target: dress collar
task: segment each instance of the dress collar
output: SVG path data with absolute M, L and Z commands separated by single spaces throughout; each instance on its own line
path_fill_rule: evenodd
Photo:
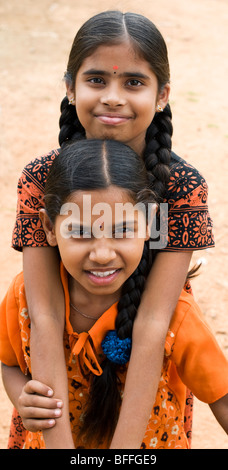
M 84 332 L 78 333 L 74 331 L 70 322 L 70 299 L 68 285 L 68 275 L 61 261 L 60 270 L 61 280 L 63 285 L 65 300 L 66 322 L 66 330 L 70 338 L 70 347 L 71 349 L 70 362 L 75 354 L 77 356 L 81 359 L 80 363 L 85 365 L 89 369 L 96 375 L 102 375 L 102 370 L 96 356 L 102 353 L 101 343 L 109 330 L 115 330 L 115 321 L 117 314 L 117 302 L 113 304 L 110 308 L 103 313 L 88 332 Z

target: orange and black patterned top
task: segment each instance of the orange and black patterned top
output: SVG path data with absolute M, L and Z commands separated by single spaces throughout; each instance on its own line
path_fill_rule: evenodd
M 151 404 L 151 413 L 141 447 L 145 449 L 187 449 L 189 445 L 184 425 L 184 418 L 186 391 L 187 385 L 199 399 L 207 403 L 213 403 L 228 393 L 228 363 L 213 335 L 206 324 L 203 316 L 192 295 L 183 290 L 176 307 L 166 338 L 164 360 L 158 389 L 155 402 Z M 95 323 L 88 332 L 78 333 L 74 331 L 70 322 L 70 304 L 67 274 L 62 264 L 61 267 L 61 276 L 65 294 L 66 320 L 64 338 L 64 345 L 68 380 L 70 420 L 73 439 L 76 448 L 94 448 L 93 444 L 89 445 L 79 437 L 79 431 L 83 416 L 83 411 L 89 397 L 89 392 L 92 376 L 102 374 L 102 361 L 104 357 L 101 344 L 108 331 L 114 329 L 117 312 L 117 304 L 113 304 Z M 27 307 L 24 286 L 23 275 L 19 274 L 13 281 L 0 307 L 0 361 L 9 366 L 19 366 L 24 374 L 31 372 L 30 355 L 30 320 Z M 41 432 L 33 433 L 23 429 L 19 416 L 15 412 L 12 422 L 9 448 L 45 448 L 45 443 Z M 121 389 L 123 392 L 128 365 L 120 367 L 117 372 Z M 103 440 L 96 448 L 107 448 L 107 440 L 105 434 Z
M 193 251 L 215 246 L 212 230 L 212 221 L 209 214 L 207 202 L 208 190 L 207 184 L 204 178 L 195 168 L 172 152 L 171 157 L 171 174 L 164 202 L 168 203 L 168 243 L 165 249 L 168 251 Z M 23 246 L 39 247 L 48 245 L 46 238 L 39 216 L 39 209 L 44 207 L 43 197 L 47 174 L 54 159 L 59 154 L 59 150 L 54 150 L 48 154 L 35 159 L 25 166 L 18 183 L 18 199 L 16 223 L 13 232 L 12 246 L 18 250 L 22 250 Z

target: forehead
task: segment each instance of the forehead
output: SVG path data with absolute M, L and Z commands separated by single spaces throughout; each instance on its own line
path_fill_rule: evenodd
M 125 220 L 131 221 L 135 221 L 144 216 L 145 210 L 137 205 L 127 190 L 122 189 L 116 186 L 110 186 L 109 188 L 105 189 L 90 191 L 78 191 L 73 193 L 66 203 L 70 203 L 69 209 L 71 210 L 75 220 L 75 222 L 80 220 L 87 223 L 102 219 L 102 221 L 110 225 L 122 222 Z
M 81 206 L 85 205 L 85 201 L 90 201 L 91 207 L 92 209 L 94 205 L 101 203 L 106 203 L 112 206 L 116 203 L 121 203 L 126 204 L 124 203 L 130 202 L 134 204 L 134 201 L 129 192 L 126 190 L 113 185 L 103 189 L 99 189 L 88 191 L 76 191 L 72 193 L 70 199 L 69 197 L 69 202 L 72 202 Z
M 92 54 L 85 58 L 81 66 L 84 69 L 94 67 L 98 68 L 98 64 L 102 64 L 106 67 L 113 68 L 113 66 L 118 66 L 118 68 L 123 68 L 125 69 L 131 67 L 143 68 L 143 69 L 151 72 L 150 64 L 133 48 L 129 41 L 118 44 L 102 45 L 96 48 L 96 49 Z
M 105 189 L 90 191 L 78 191 L 74 192 L 61 209 L 60 216 L 57 216 L 56 223 L 58 228 L 62 229 L 64 234 L 69 233 L 69 223 L 70 229 L 82 227 L 90 232 L 92 226 L 93 234 L 96 238 L 97 228 L 99 233 L 98 238 L 100 238 L 100 233 L 101 227 L 103 235 L 109 233 L 108 238 L 110 238 L 110 229 L 119 227 L 123 228 L 125 224 L 132 229 L 130 239 L 133 233 L 138 230 L 142 230 L 142 237 L 145 238 L 146 209 L 143 204 L 137 204 L 126 190 L 111 185 L 109 188 Z

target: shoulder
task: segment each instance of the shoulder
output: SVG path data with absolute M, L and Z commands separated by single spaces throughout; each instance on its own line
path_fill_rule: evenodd
M 190 313 L 191 315 L 191 319 L 192 321 L 195 316 L 201 315 L 200 310 L 197 304 L 194 299 L 194 297 L 183 289 L 177 303 L 169 328 L 169 332 L 172 332 L 171 337 L 176 337 L 180 327 L 183 326 L 185 327 L 185 322 L 186 318 Z M 195 323 L 193 322 L 195 321 L 191 322 L 191 326 Z
M 37 182 L 40 186 L 44 184 L 46 180 L 47 174 L 54 160 L 59 153 L 60 149 L 56 149 L 51 151 L 50 152 L 39 157 L 37 157 L 30 161 L 24 168 L 22 172 L 21 179 L 21 180 L 25 180 L 28 182 L 33 183 Z
M 193 296 L 184 290 L 183 289 L 180 296 L 173 316 L 170 325 L 167 337 L 167 352 L 173 353 L 175 359 L 178 354 L 180 359 L 186 350 L 192 346 L 197 348 L 197 343 L 201 343 L 210 339 L 214 344 L 215 339 L 213 334 L 207 323 L 201 310 L 195 300 Z
M 24 322 L 29 320 L 25 295 L 23 274 L 21 273 L 14 278 L 3 300 L 0 305 L 0 321 L 1 325 L 0 334 L 0 360 L 8 366 L 14 366 L 19 365 L 24 372 L 26 368 L 22 344 L 22 334 L 24 326 Z
M 171 159 L 170 166 L 171 174 L 176 180 L 181 179 L 187 175 L 194 176 L 194 180 L 195 179 L 200 181 L 203 177 L 199 171 L 191 164 L 173 152 L 171 152 Z
M 191 164 L 175 154 L 174 152 L 171 153 L 170 174 L 170 178 L 165 199 L 169 201 L 174 201 L 178 199 L 186 198 L 186 196 L 198 189 L 203 192 L 201 193 L 202 199 L 207 198 L 208 187 L 205 179 L 201 173 Z
M 179 298 L 172 321 L 171 320 L 170 328 L 174 333 L 176 337 L 183 335 L 185 343 L 194 343 L 200 338 L 201 334 L 205 335 L 205 334 L 214 340 L 214 335 L 208 324 L 202 311 L 198 304 L 192 295 L 183 289 Z
M 228 362 L 217 342 L 214 334 L 208 325 L 202 312 L 192 296 L 186 292 L 182 291 L 168 332 L 167 339 L 166 356 L 169 356 L 177 368 L 178 374 L 183 382 L 194 394 L 199 399 L 208 403 L 212 403 L 228 392 Z
M 24 295 L 24 281 L 23 272 L 22 272 L 15 276 L 10 285 L 7 291 L 4 299 L 7 305 L 8 310 L 12 308 L 13 309 L 17 310 L 19 306 L 20 302 L 20 297 L 23 292 Z M 3 304 L 4 303 L 0 304 L 3 305 Z
M 49 152 L 38 157 L 33 158 L 24 168 L 25 169 L 29 171 L 29 170 L 33 169 L 37 164 L 38 167 L 45 166 L 43 167 L 49 166 L 52 164 L 57 155 L 59 155 L 60 149 L 54 149 Z

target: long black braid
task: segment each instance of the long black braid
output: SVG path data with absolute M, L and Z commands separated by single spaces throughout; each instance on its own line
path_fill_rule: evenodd
M 61 147 L 70 141 L 78 140 L 85 137 L 85 131 L 80 122 L 77 115 L 75 106 L 69 104 L 69 99 L 65 96 L 61 103 L 60 107 L 61 115 L 59 121 L 60 130 L 59 135 L 59 143 Z
M 150 185 L 159 197 L 162 203 L 170 176 L 170 165 L 173 129 L 172 122 L 172 115 L 169 103 L 165 108 L 163 112 L 156 113 L 153 120 L 146 133 L 146 146 L 143 157 L 148 173 L 149 171 Z

